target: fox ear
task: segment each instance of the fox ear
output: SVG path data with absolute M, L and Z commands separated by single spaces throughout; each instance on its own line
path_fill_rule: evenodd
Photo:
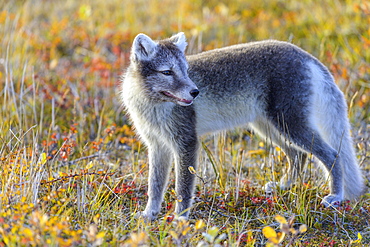
M 182 32 L 179 33 L 171 37 L 170 40 L 172 42 L 183 52 L 185 52 L 185 50 L 187 46 L 186 38 L 184 33 Z
M 149 60 L 155 52 L 157 45 L 158 44 L 151 39 L 151 38 L 144 34 L 138 34 L 135 38 L 133 42 L 132 52 L 131 56 L 139 60 Z

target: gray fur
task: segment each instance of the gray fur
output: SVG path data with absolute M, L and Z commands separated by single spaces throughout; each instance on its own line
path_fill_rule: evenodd
M 264 41 L 232 46 L 185 57 L 184 52 L 186 45 L 184 33 L 180 33 L 168 39 L 156 42 L 141 33 L 134 41 L 131 56 L 131 63 L 123 77 L 121 93 L 126 108 L 139 134 L 149 149 L 149 197 L 147 207 L 140 215 L 148 219 L 154 219 L 159 212 L 172 161 L 176 164 L 176 192 L 179 198 L 175 212 L 184 217 L 188 217 L 193 193 L 195 176 L 189 172 L 188 166 L 197 167 L 199 148 L 199 136 L 217 131 L 225 130 L 239 126 L 248 126 L 261 135 L 269 138 L 289 156 L 291 174 L 283 177 L 281 181 L 281 187 L 288 187 L 302 169 L 308 153 L 312 153 L 322 162 L 329 175 L 330 181 L 330 194 L 324 198 L 323 202 L 326 206 L 344 199 L 356 199 L 363 192 L 363 179 L 354 154 L 347 115 L 347 108 L 343 94 L 335 84 L 328 70 L 316 59 L 308 53 L 289 43 L 276 41 Z

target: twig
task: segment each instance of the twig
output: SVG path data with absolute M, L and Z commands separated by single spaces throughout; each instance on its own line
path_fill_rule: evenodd
M 50 181 L 41 181 L 40 184 L 43 185 L 51 184 L 56 182 L 61 181 L 72 178 L 85 176 L 88 175 L 97 175 L 105 177 L 111 176 L 115 174 L 114 172 L 108 173 L 90 172 L 86 172 L 78 174 L 73 174 L 64 176 L 54 179 Z
M 66 162 L 67 163 L 70 165 L 72 165 L 80 161 L 88 159 L 92 159 L 97 157 L 101 157 L 105 155 L 106 154 L 95 154 L 87 156 L 79 158 L 78 158 L 74 160 Z
M 109 152 L 104 152 L 106 153 L 98 153 L 91 155 L 78 158 L 77 159 L 65 162 L 61 162 L 63 163 L 58 166 L 58 167 L 62 167 L 68 165 L 73 165 L 80 161 L 88 159 L 101 158 L 108 155 Z

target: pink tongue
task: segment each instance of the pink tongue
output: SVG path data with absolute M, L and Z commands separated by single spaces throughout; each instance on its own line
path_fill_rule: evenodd
M 180 101 L 185 103 L 189 104 L 193 101 L 190 100 L 180 99 Z
M 175 96 L 168 92 L 164 92 L 164 94 L 170 97 L 174 98 L 179 101 L 182 102 L 189 104 L 193 102 L 191 100 L 181 99 Z

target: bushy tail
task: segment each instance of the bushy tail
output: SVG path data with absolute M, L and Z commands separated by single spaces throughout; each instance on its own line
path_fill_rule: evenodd
M 315 68 L 311 67 L 314 74 L 315 83 L 318 86 L 315 90 L 316 105 L 315 109 L 316 113 L 319 112 L 318 117 L 316 120 L 321 133 L 327 143 L 336 150 L 337 150 L 339 154 L 337 162 L 340 162 L 343 172 L 344 194 L 344 198 L 350 200 L 354 200 L 364 193 L 365 186 L 361 171 L 356 158 L 352 139 L 350 133 L 350 126 L 347 114 L 347 105 L 343 94 L 336 86 L 332 77 L 325 67 L 316 64 Z

